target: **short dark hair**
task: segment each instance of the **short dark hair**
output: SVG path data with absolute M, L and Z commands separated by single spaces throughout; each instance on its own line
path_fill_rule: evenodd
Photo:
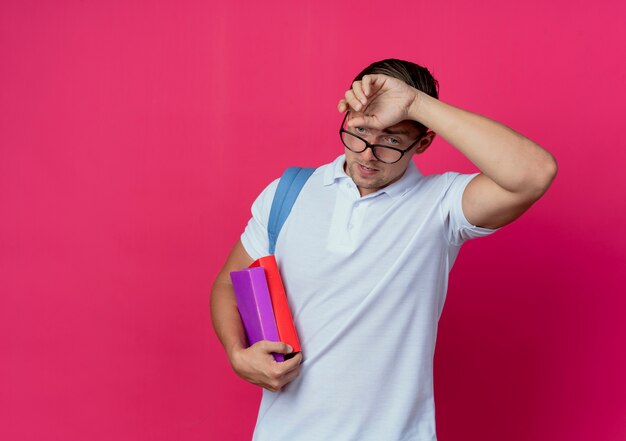
M 377 61 L 369 65 L 358 74 L 353 81 L 360 81 L 365 75 L 374 74 L 383 74 L 400 80 L 434 98 L 438 99 L 439 93 L 439 84 L 427 68 L 421 66 L 411 62 L 397 59 L 384 59 L 386 60 Z M 419 122 L 415 122 L 418 129 L 425 132 L 427 128 Z

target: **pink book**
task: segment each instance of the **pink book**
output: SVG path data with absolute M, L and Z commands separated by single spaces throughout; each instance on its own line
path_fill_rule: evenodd
M 229 272 L 234 290 L 237 304 L 248 339 L 250 345 L 262 340 L 267 340 L 276 342 L 280 341 L 279 337 L 267 282 L 264 269 L 261 267 L 257 267 Z M 284 354 L 273 353 L 274 359 L 278 362 L 284 361 Z

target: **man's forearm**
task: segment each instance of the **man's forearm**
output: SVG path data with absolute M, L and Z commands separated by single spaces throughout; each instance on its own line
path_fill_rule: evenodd
M 527 138 L 504 125 L 481 115 L 457 108 L 420 92 L 409 112 L 410 118 L 420 122 L 438 134 L 462 153 L 486 175 L 501 187 L 513 193 L 542 192 L 550 184 L 556 168 L 556 163 L 551 154 Z
M 231 360 L 233 350 L 245 348 L 247 344 L 247 340 L 239 312 L 237 308 L 233 289 L 231 284 L 224 282 L 217 282 L 213 285 L 211 297 L 211 315 L 214 328 L 217 335 Z

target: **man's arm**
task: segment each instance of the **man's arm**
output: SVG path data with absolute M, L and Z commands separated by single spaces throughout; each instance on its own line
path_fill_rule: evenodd
M 280 342 L 261 341 L 247 348 L 247 341 L 244 328 L 237 307 L 230 277 L 230 272 L 248 267 L 254 261 L 248 254 L 239 240 L 231 251 L 224 266 L 218 275 L 213 285 L 211 297 L 211 315 L 214 329 L 226 352 L 233 369 L 241 378 L 274 392 L 279 390 L 285 385 L 297 377 L 299 373 L 302 355 L 298 354 L 285 362 L 277 363 L 271 354 L 273 352 L 285 354 L 292 350 L 287 344 Z
M 477 114 L 454 107 L 413 88 L 399 80 L 382 75 L 365 75 L 361 81 L 356 81 L 339 104 L 339 111 L 345 111 L 348 106 L 362 113 L 360 120 L 353 123 L 380 129 L 404 120 L 418 121 L 442 137 L 461 152 L 480 169 L 481 173 L 469 183 L 464 192 L 462 202 L 464 215 L 472 225 L 488 228 L 498 228 L 515 220 L 545 193 L 557 173 L 557 165 L 553 156 L 529 139 L 498 122 Z
M 418 91 L 419 97 L 414 102 L 409 111 L 410 118 L 420 122 L 441 136 L 462 153 L 482 172 L 468 184 L 463 194 L 462 204 L 465 216 L 471 224 L 482 227 L 495 229 L 507 224 L 516 219 L 546 192 L 557 172 L 557 165 L 553 156 L 529 139 L 500 123 L 483 116 L 447 104 Z

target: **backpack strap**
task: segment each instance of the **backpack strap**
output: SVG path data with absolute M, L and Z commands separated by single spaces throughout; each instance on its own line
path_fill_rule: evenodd
M 302 188 L 315 169 L 314 168 L 288 167 L 280 179 L 272 204 L 268 224 L 269 250 L 269 255 L 274 254 L 277 239 L 281 229 L 291 210 Z

